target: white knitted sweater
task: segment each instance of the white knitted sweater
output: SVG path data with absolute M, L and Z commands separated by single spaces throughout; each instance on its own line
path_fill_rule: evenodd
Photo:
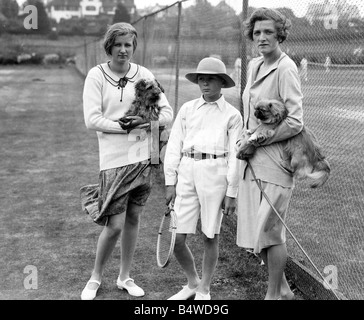
M 129 108 L 134 98 L 135 91 L 134 85 L 140 78 L 154 78 L 154 75 L 146 68 L 133 63 L 127 75 L 130 79 L 127 83 L 123 90 L 114 84 L 120 80 L 112 72 L 106 63 L 94 67 L 89 71 L 85 81 L 83 95 L 83 106 L 85 123 L 87 128 L 96 131 L 99 144 L 99 152 L 100 170 L 115 168 L 142 161 L 150 158 L 150 135 L 143 141 L 138 140 L 138 131 L 129 133 L 122 129 L 116 120 L 122 117 Z M 162 107 L 159 119 L 161 125 L 168 125 L 173 119 L 173 111 L 167 100 L 166 96 L 162 93 L 159 103 Z M 122 102 L 121 99 L 121 90 L 122 92 Z

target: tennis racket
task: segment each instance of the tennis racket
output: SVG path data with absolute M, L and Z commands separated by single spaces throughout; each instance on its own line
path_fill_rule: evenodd
M 170 205 L 167 209 L 162 218 L 159 229 L 158 234 L 156 254 L 157 259 L 157 263 L 160 268 L 163 268 L 167 266 L 173 253 L 175 243 L 177 223 L 177 217 L 172 205 Z

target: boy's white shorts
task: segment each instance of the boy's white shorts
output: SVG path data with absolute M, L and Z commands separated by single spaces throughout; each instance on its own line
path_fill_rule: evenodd
M 227 180 L 226 176 L 227 168 L 227 162 L 225 158 L 198 160 L 184 156 L 181 160 L 178 171 L 178 180 L 176 188 L 176 197 L 174 207 L 177 217 L 177 232 L 182 234 L 195 233 L 199 217 L 201 217 L 201 231 L 209 238 L 214 238 L 215 234 L 219 234 L 223 215 L 222 210 L 222 203 L 225 197 L 227 188 Z

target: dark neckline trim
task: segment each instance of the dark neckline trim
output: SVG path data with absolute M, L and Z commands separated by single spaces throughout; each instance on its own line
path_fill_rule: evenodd
M 132 77 L 127 77 L 127 75 L 129 72 L 131 68 L 131 63 L 129 63 L 129 68 L 125 76 L 121 78 L 118 79 L 120 80 L 115 80 L 112 76 L 107 73 L 101 64 L 100 63 L 97 67 L 100 69 L 104 76 L 105 80 L 111 84 L 113 86 L 119 88 L 117 89 L 121 89 L 121 96 L 120 101 L 122 101 L 123 93 L 123 89 L 127 84 L 129 82 L 133 83 L 136 81 L 134 80 L 133 80 L 138 73 L 139 71 L 139 65 L 137 64 L 136 63 L 137 69 L 135 73 Z M 109 62 L 108 60 L 107 65 Z

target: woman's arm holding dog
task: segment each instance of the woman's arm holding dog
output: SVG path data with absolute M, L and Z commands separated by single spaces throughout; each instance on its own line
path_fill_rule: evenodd
M 144 67 L 141 68 L 142 77 L 144 78 L 155 79 L 159 86 L 162 91 L 160 95 L 160 100 L 159 98 L 158 104 L 161 108 L 159 116 L 159 126 L 161 127 L 165 126 L 169 124 L 173 121 L 173 110 L 169 103 L 165 94 L 162 86 L 158 81 L 150 70 Z
M 255 143 L 248 141 L 250 135 L 247 130 L 243 129 L 240 136 L 239 137 L 236 142 L 235 148 L 236 150 L 236 157 L 241 160 L 246 160 L 251 158 L 254 154 L 256 150 L 259 145 Z
M 121 127 L 117 121 L 114 121 L 104 117 L 101 109 L 102 107 L 102 97 L 101 90 L 102 82 L 98 68 L 93 68 L 95 69 L 91 69 L 86 78 L 83 93 L 83 102 L 84 118 L 87 129 L 103 132 L 110 133 L 127 133 L 127 131 L 121 128 Z
M 161 108 L 159 116 L 159 126 L 165 126 L 169 124 L 173 121 L 173 110 L 168 101 L 164 93 L 162 92 L 160 96 L 160 101 L 159 99 L 158 104 Z
M 281 124 L 275 128 L 272 136 L 259 144 L 262 146 L 272 144 L 272 143 L 286 140 L 300 133 L 303 128 L 303 119 L 302 98 L 302 94 L 299 77 L 296 66 L 294 66 L 285 69 L 280 76 L 279 86 L 280 90 L 280 96 L 288 112 L 287 118 L 283 120 Z

